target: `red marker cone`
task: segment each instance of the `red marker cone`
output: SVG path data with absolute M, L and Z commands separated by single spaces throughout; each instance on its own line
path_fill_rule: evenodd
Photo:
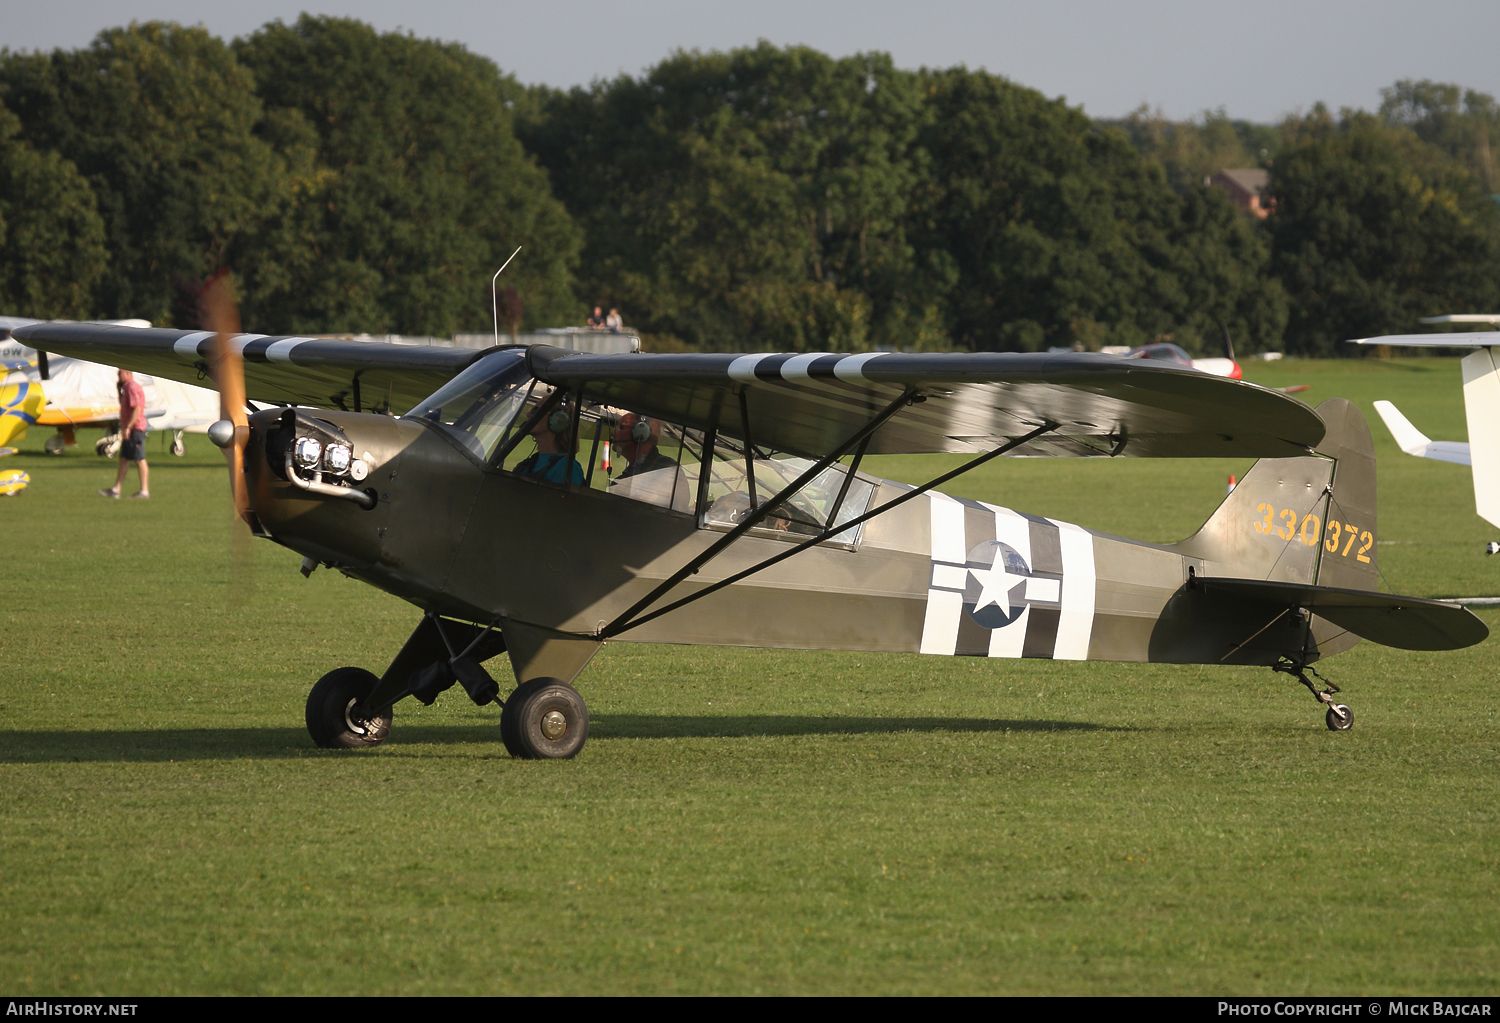
M 1236 480 L 1234 474 L 1229 474 L 1226 490 L 1226 497 L 1230 495 L 1236 486 Z
M 603 441 L 601 445 L 601 457 L 600 468 L 607 473 L 610 471 L 610 441 Z

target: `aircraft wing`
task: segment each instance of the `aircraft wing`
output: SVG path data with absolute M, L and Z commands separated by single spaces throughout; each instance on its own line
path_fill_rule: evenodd
M 243 353 L 247 395 L 253 401 L 372 412 L 404 413 L 468 365 L 479 353 L 471 349 L 241 334 L 231 341 Z M 54 353 L 119 367 L 183 383 L 213 387 L 205 372 L 212 332 L 54 321 L 21 326 L 12 332 L 16 339 Z
M 795 454 L 820 455 L 836 445 L 909 387 L 918 388 L 924 400 L 903 409 L 873 437 L 871 453 L 982 452 L 1049 422 L 1058 429 L 1018 449 L 1018 454 L 1042 456 L 1247 457 L 1304 455 L 1322 439 L 1325 425 L 1311 407 L 1272 390 L 1151 360 L 1102 359 L 1092 355 L 989 353 L 805 355 L 636 354 L 594 355 L 534 345 L 527 358 L 533 373 L 544 382 L 585 392 L 585 398 L 700 428 L 739 421 L 739 392 L 747 392 L 755 444 Z M 252 400 L 367 411 L 405 412 L 481 355 L 474 350 L 245 334 L 232 339 L 244 355 L 247 393 Z M 15 337 L 56 352 L 191 383 L 202 383 L 212 333 L 54 322 L 18 328 Z
M 1203 578 L 1198 584 L 1208 596 L 1218 594 L 1305 609 L 1361 637 L 1386 646 L 1412 650 L 1442 650 L 1463 648 L 1483 641 L 1489 634 L 1486 624 L 1462 605 L 1442 601 L 1331 587 L 1244 579 Z
M 739 435 L 739 392 L 745 392 L 754 444 L 797 454 L 816 455 L 829 451 L 909 387 L 918 389 L 925 399 L 900 411 L 873 436 L 870 453 L 984 452 L 1050 422 L 1059 428 L 1017 449 L 1017 454 L 1034 456 L 1247 457 L 1304 455 L 1321 441 L 1325 427 L 1318 415 L 1302 402 L 1266 388 L 1152 360 L 1103 358 L 1087 353 L 983 353 L 803 355 L 653 354 L 590 355 L 537 346 L 528 353 L 534 375 L 558 386 L 583 390 L 586 399 L 700 427 L 716 422 Z
M 1463 465 L 1471 465 L 1470 446 L 1465 442 L 1432 441 L 1418 429 L 1389 401 L 1376 400 L 1374 406 L 1401 449 L 1410 455 Z
M 1381 345 L 1415 347 L 1485 347 L 1500 346 L 1500 331 L 1485 331 L 1479 332 L 1434 333 L 1391 335 L 1357 339 L 1351 339 L 1348 343 L 1364 345 Z

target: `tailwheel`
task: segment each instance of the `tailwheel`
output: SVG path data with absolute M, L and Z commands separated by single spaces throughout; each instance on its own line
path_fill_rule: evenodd
M 379 679 L 369 671 L 353 667 L 343 667 L 325 674 L 312 688 L 306 704 L 306 723 L 310 736 L 317 745 L 324 748 L 363 748 L 378 745 L 388 737 L 393 715 L 391 707 L 369 717 L 360 714 L 359 706 L 375 689 Z
M 530 680 L 519 686 L 505 703 L 501 721 L 502 740 L 512 756 L 527 759 L 567 759 L 578 755 L 587 738 L 589 723 L 588 710 L 582 698 L 574 688 L 559 679 L 543 677 Z
M 1318 701 L 1326 707 L 1325 722 L 1330 731 L 1345 731 L 1352 728 L 1353 720 L 1352 710 L 1346 705 L 1334 701 L 1333 697 L 1341 691 L 1339 687 L 1319 674 L 1310 664 L 1301 663 L 1288 658 L 1283 658 L 1272 666 L 1274 671 L 1291 675 L 1307 688 Z M 1309 677 L 1309 673 L 1327 686 L 1321 691 Z

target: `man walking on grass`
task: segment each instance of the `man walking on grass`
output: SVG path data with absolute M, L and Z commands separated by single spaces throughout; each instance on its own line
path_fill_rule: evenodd
M 129 463 L 133 461 L 137 467 L 140 483 L 139 491 L 129 496 L 134 499 L 149 499 L 148 470 L 145 454 L 146 428 L 145 401 L 142 387 L 134 380 L 132 371 L 120 369 L 118 373 L 118 391 L 120 407 L 120 445 L 117 478 L 113 487 L 97 491 L 102 496 L 119 499 Z

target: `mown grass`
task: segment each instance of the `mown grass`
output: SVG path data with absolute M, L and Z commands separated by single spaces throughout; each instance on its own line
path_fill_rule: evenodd
M 594 717 L 584 756 L 567 764 L 511 761 L 498 743 L 496 714 L 449 692 L 433 709 L 402 703 L 390 745 L 354 755 L 314 749 L 302 728 L 302 703 L 313 679 L 339 663 L 383 667 L 415 621 L 407 605 L 324 570 L 303 581 L 294 555 L 257 542 L 255 597 L 231 607 L 225 586 L 228 530 L 222 462 L 201 439 L 182 461 L 152 451 L 154 500 L 109 502 L 92 495 L 113 473 L 90 453 L 46 460 L 37 434 L 5 466 L 31 470 L 33 487 L 1 506 L 13 573 L 0 641 L 0 990 L 20 994 L 869 993 L 1493 993 L 1500 968 L 1493 643 L 1446 654 L 1411 654 L 1366 644 L 1321 666 L 1343 686 L 1358 721 L 1352 733 L 1332 735 L 1302 688 L 1265 670 L 978 660 L 613 644 L 579 680 Z M 1191 532 L 1222 498 L 1226 463 L 1003 461 L 949 490 L 1145 539 L 1172 540 Z M 1371 415 L 1381 464 L 1381 565 L 1395 590 L 1421 594 L 1498 593 L 1464 470 L 1402 457 Z M 1314 384 L 1305 397 L 1391 398 L 1436 439 L 1464 437 L 1456 360 L 1257 366 L 1264 382 Z M 946 459 L 884 459 L 875 471 L 913 479 Z

